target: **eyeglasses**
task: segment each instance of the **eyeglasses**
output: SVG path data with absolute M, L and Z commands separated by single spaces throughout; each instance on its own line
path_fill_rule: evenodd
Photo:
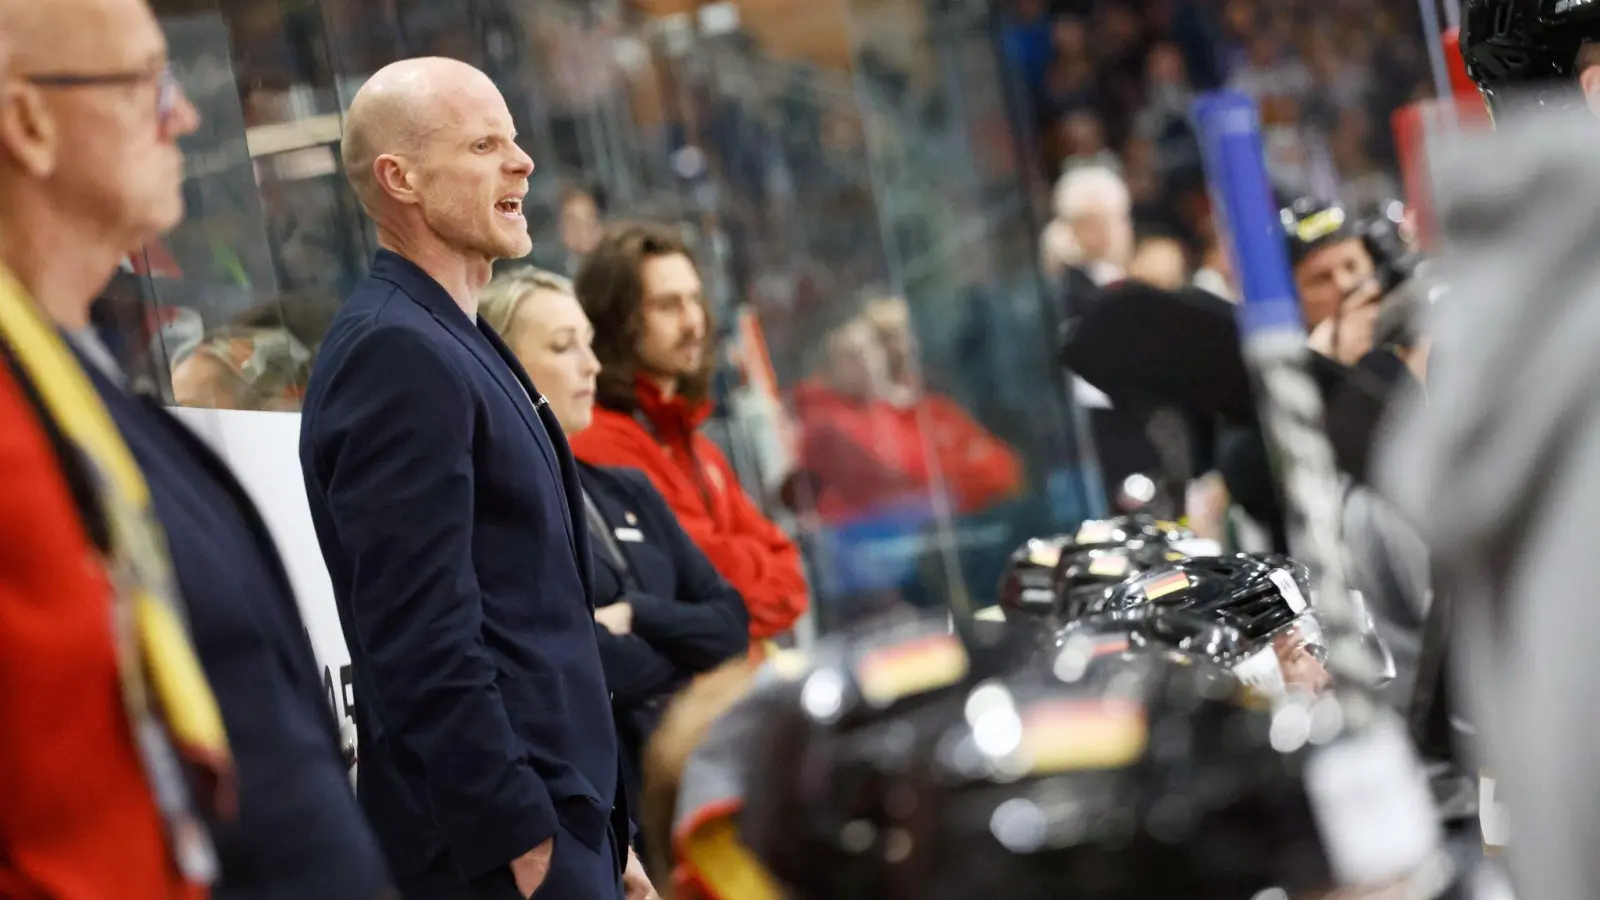
M 158 122 L 164 126 L 170 121 L 176 111 L 181 93 L 181 87 L 169 65 L 158 69 L 128 72 L 92 74 L 50 74 L 26 76 L 24 80 L 37 87 L 56 89 L 69 89 L 137 85 L 154 81 L 157 87 L 156 111 Z

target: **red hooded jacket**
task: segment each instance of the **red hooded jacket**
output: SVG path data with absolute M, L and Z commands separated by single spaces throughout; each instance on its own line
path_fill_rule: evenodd
M 709 403 L 690 404 L 680 396 L 664 397 L 657 386 L 641 378 L 636 387 L 637 414 L 596 407 L 591 427 L 571 437 L 573 453 L 591 465 L 630 467 L 643 471 L 668 503 L 689 536 L 744 599 L 749 612 L 751 640 L 760 641 L 788 631 L 808 606 L 809 597 L 798 548 L 780 528 L 764 517 L 744 491 L 727 460 L 713 442 L 696 432 L 709 413 Z

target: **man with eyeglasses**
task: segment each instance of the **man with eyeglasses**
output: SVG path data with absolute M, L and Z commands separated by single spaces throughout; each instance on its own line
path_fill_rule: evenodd
M 0 343 L 0 696 L 0 784 L 0 896 L 41 894 L 68 900 L 81 900 L 114 895 L 141 900 L 201 900 L 207 895 L 202 878 L 181 870 L 143 758 L 134 742 L 135 720 L 170 737 L 169 721 L 148 706 L 129 710 L 121 688 L 131 683 L 115 661 L 133 642 L 105 626 L 116 605 L 106 567 L 83 564 L 102 550 L 81 507 L 83 466 L 75 470 L 61 454 L 61 432 L 45 421 L 14 360 L 8 342 Z M 12 279 L 0 267 L 0 307 L 25 303 Z M 0 29 L 0 73 L 9 70 L 12 50 L 7 31 Z
M 91 296 L 102 287 L 123 257 L 146 239 L 176 226 L 184 212 L 180 186 L 184 162 L 176 139 L 195 130 L 199 116 L 173 80 L 158 26 L 144 2 L 0 0 L 0 24 L 15 37 L 18 50 L 0 118 L 0 131 L 9 152 L 0 175 L 7 188 L 3 224 L 10 255 L 43 269 L 67 250 L 76 264 L 63 269 L 58 289 L 35 294 L 72 329 L 87 324 L 87 303 L 52 299 Z M 156 39 L 139 43 L 130 39 L 145 30 Z M 150 20 L 144 29 L 133 24 L 140 17 Z M 27 281 L 27 265 L 17 271 Z
M 163 593 L 180 596 L 198 658 L 215 696 L 237 785 L 237 803 L 205 810 L 220 874 L 211 896 L 257 900 L 368 900 L 388 894 L 387 867 L 349 787 L 340 742 L 287 574 L 259 514 L 226 465 L 164 409 L 132 392 L 114 357 L 94 336 L 89 307 L 126 255 L 177 224 L 183 216 L 181 137 L 196 130 L 199 115 L 170 75 L 165 37 L 146 0 L 0 0 L 0 34 L 12 37 L 16 50 L 0 92 L 0 258 L 31 298 L 0 308 L 0 337 L 32 387 L 47 398 L 69 382 L 87 393 L 50 411 L 65 423 L 93 416 L 124 445 L 116 471 L 120 480 L 139 482 L 137 520 L 153 534 L 128 555 L 133 559 L 171 560 L 160 580 Z M 196 820 L 187 818 L 175 836 L 192 838 Z M 68 441 L 88 453 L 94 444 L 69 432 Z M 55 354 L 50 366 L 35 365 L 42 349 Z M 0 884 L 0 896 L 35 896 L 33 889 L 15 893 Z M 8 850 L 0 833 L 0 860 Z

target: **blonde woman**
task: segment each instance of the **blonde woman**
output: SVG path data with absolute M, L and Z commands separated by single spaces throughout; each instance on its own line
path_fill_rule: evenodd
M 640 471 L 577 463 L 594 559 L 592 585 L 602 662 L 613 702 L 630 799 L 639 797 L 639 758 L 669 698 L 696 676 L 747 652 L 748 615 L 741 596 L 720 576 L 679 525 L 664 500 Z M 540 269 L 519 268 L 496 277 L 480 297 L 480 316 L 503 336 L 569 437 L 587 428 L 592 420 L 599 363 L 590 347 L 595 333 L 566 278 Z

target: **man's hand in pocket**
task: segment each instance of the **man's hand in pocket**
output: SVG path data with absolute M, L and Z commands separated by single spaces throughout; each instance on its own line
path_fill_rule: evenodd
M 625 900 L 660 900 L 660 896 L 654 888 L 642 864 L 631 848 L 624 875 Z
M 509 863 L 519 895 L 529 899 L 542 886 L 549 872 L 553 847 L 553 838 L 550 838 Z

